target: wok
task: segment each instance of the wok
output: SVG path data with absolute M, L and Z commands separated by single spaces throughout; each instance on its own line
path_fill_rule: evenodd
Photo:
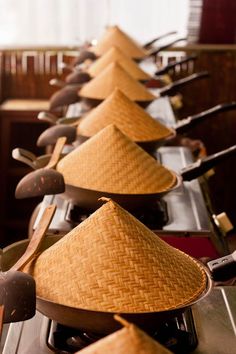
M 236 150 L 236 145 L 207 157 L 192 164 L 181 170 L 180 176 L 175 173 L 177 179 L 175 185 L 167 191 L 161 193 L 145 194 L 120 194 L 110 193 L 77 187 L 71 185 L 65 184 L 65 191 L 61 195 L 62 197 L 83 208 L 90 211 L 96 210 L 102 203 L 98 198 L 105 197 L 110 198 L 119 204 L 124 208 L 128 210 L 134 210 L 151 204 L 165 195 L 165 194 L 175 190 L 182 185 L 182 180 L 191 180 L 200 176 L 219 163 L 235 154 Z M 49 194 L 58 194 L 54 192 L 56 187 L 54 184 L 53 190 L 43 188 L 35 190 L 32 196 L 29 192 L 25 193 L 19 193 L 19 187 L 22 183 L 22 179 L 17 186 L 15 195 L 17 199 L 22 199 L 37 196 L 43 196 Z M 43 172 L 45 173 L 44 178 L 47 178 L 47 169 Z M 26 175 L 23 179 L 24 180 L 28 179 Z
M 192 116 L 186 118 L 181 120 L 172 128 L 172 134 L 165 138 L 153 141 L 143 142 L 135 142 L 140 146 L 146 151 L 153 156 L 155 155 L 156 149 L 165 144 L 171 141 L 177 134 L 181 134 L 185 133 L 192 128 L 206 119 L 211 117 L 218 113 L 222 112 L 226 112 L 232 110 L 236 108 L 236 102 L 230 102 L 232 103 L 221 104 L 213 107 L 207 110 Z M 69 123 L 71 118 L 65 118 L 62 125 L 57 125 L 49 128 L 44 131 L 38 138 L 37 142 L 37 146 L 44 147 L 55 144 L 57 140 L 61 135 L 67 137 L 67 143 L 70 144 L 74 142 L 77 146 L 77 144 L 81 144 L 91 137 L 80 135 L 76 135 L 77 133 L 76 125 L 79 124 L 79 120 L 82 117 L 78 117 L 76 121 L 72 118 L 72 125 L 68 130 L 68 124 L 63 124 L 68 119 Z
M 77 85 L 67 85 L 56 92 L 51 96 L 50 101 L 50 110 L 54 110 L 60 107 L 78 102 L 80 101 L 90 108 L 95 107 L 103 101 L 102 99 L 97 99 L 82 97 L 79 94 L 79 90 Z M 185 86 L 194 81 L 205 78 L 209 77 L 209 73 L 206 71 L 196 73 L 174 82 L 158 90 L 158 95 L 154 99 L 146 101 L 136 101 L 139 105 L 145 108 L 155 99 L 163 96 L 170 95 L 174 95 L 178 89 Z
M 105 335 L 115 331 L 121 326 L 113 319 L 114 313 L 112 312 L 105 312 L 93 311 L 75 308 L 59 304 L 37 296 L 37 310 L 39 311 L 48 317 L 64 325 L 82 330 L 89 333 L 93 333 Z M 129 321 L 134 323 L 146 331 L 146 332 L 153 333 L 158 329 L 158 325 L 160 325 L 172 318 L 177 316 L 196 303 L 197 303 L 207 296 L 210 292 L 213 285 L 209 270 L 205 267 L 207 278 L 207 285 L 205 290 L 197 299 L 186 306 L 180 307 L 170 311 L 138 313 L 120 313 L 121 316 Z M 223 280 L 231 278 L 236 274 L 235 262 L 236 258 L 236 251 L 232 254 L 208 263 L 213 279 L 217 278 L 218 281 L 220 277 L 223 273 Z M 5 269 L 7 269 L 21 256 L 30 240 L 26 239 L 15 243 L 5 248 L 4 251 L 3 264 Z M 60 239 L 60 236 L 51 236 L 44 239 L 41 247 L 41 251 L 45 250 Z
M 115 312 L 107 312 L 93 311 L 76 308 L 71 307 L 59 304 L 37 296 L 37 305 L 36 303 L 37 310 L 52 319 L 64 325 L 83 330 L 86 332 L 101 334 L 107 334 L 113 332 L 121 327 L 119 325 L 113 318 Z M 189 307 L 204 298 L 210 293 L 212 286 L 212 281 L 208 272 L 206 269 L 207 279 L 207 285 L 205 290 L 196 301 L 192 302 L 187 306 L 183 306 L 170 311 L 138 313 L 120 313 L 120 315 L 129 321 L 133 322 L 148 332 L 153 332 L 157 330 L 158 324 L 161 324 L 169 319 L 173 318 L 183 312 Z M 8 269 L 11 265 L 15 263 L 19 257 L 23 254 L 30 240 L 26 239 L 15 243 L 9 246 L 4 249 L 3 263 L 4 269 Z M 41 252 L 49 247 L 60 239 L 60 236 L 50 235 L 50 237 L 46 237 L 42 242 L 40 250 Z
M 165 144 L 171 143 L 171 140 L 175 138 L 177 134 L 181 134 L 185 133 L 206 119 L 211 117 L 220 112 L 225 112 L 236 109 L 236 102 L 230 102 L 232 103 L 220 104 L 215 106 L 207 110 L 192 116 L 186 118 L 181 120 L 172 128 L 169 128 L 172 130 L 172 134 L 169 136 L 158 140 L 145 142 L 140 142 L 136 141 L 136 143 L 151 155 L 155 157 L 157 149 L 161 146 Z M 90 137 L 85 136 L 81 135 L 77 135 L 77 141 L 79 145 L 89 139 Z M 50 143 L 50 139 L 47 141 L 45 141 L 45 145 L 39 145 L 39 138 L 37 144 L 37 146 L 46 146 Z M 40 135 L 46 135 L 46 131 Z
M 150 49 L 148 48 L 146 56 L 140 59 L 132 58 L 136 61 L 139 62 L 151 56 L 155 56 L 162 51 L 167 49 L 173 45 L 181 41 L 184 41 L 188 38 L 179 38 L 164 45 L 159 47 Z M 98 57 L 94 52 L 88 49 L 88 50 L 81 51 L 81 52 L 78 57 L 74 60 L 73 64 L 74 66 L 79 65 L 83 63 L 87 60 L 95 61 Z M 151 42 L 146 43 L 150 48 L 149 43 Z M 144 44 L 144 49 L 145 47 L 145 45 Z M 153 44 L 155 42 L 154 40 Z
M 54 86 L 60 87 L 61 88 L 67 86 L 65 85 L 73 84 L 77 84 L 79 85 L 83 83 L 88 82 L 91 78 L 89 74 L 88 73 L 87 74 L 85 69 L 83 69 L 76 67 L 66 67 L 71 71 L 73 71 L 71 73 L 67 75 L 65 81 L 58 79 L 52 79 L 49 83 Z M 162 86 L 164 81 L 160 79 L 160 76 L 168 73 L 177 66 L 181 65 L 190 61 L 194 61 L 198 58 L 197 57 L 196 55 L 186 56 L 185 58 L 178 61 L 172 62 L 165 66 L 155 72 L 155 74 L 151 80 L 151 82 L 157 83 L 158 81 L 158 86 Z M 147 85 L 149 85 L 149 81 L 148 80 Z
M 86 72 L 85 68 L 83 71 L 81 68 L 78 68 L 74 67 L 76 68 L 71 68 L 72 72 L 66 76 L 65 81 L 64 81 L 60 79 L 54 78 L 49 81 L 50 85 L 55 86 L 61 88 L 70 85 L 78 85 L 78 88 L 83 84 L 91 80 L 93 78 Z M 140 82 L 148 85 L 150 80 L 151 80 L 152 84 L 158 81 L 159 85 L 163 84 L 158 76 L 166 74 L 172 69 L 174 69 L 176 65 L 177 66 L 197 59 L 197 55 L 191 55 L 193 56 L 186 57 L 183 59 L 178 61 L 172 62 L 166 66 L 157 71 L 153 77 L 148 80 L 139 80 Z
M 192 164 L 181 170 L 180 175 L 177 175 L 177 182 L 172 188 L 165 192 L 152 194 L 121 194 L 107 193 L 100 191 L 86 189 L 66 184 L 65 187 L 65 192 L 60 196 L 89 211 L 93 211 L 102 205 L 102 201 L 97 199 L 104 197 L 110 198 L 119 204 L 124 208 L 130 211 L 153 204 L 154 203 L 168 193 L 178 189 L 182 185 L 182 181 L 188 181 L 197 178 L 227 158 L 233 156 L 236 152 L 236 145 L 229 148 L 215 154 L 209 156 Z

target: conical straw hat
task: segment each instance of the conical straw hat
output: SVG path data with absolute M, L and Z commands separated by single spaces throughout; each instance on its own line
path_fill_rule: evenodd
M 113 92 L 116 87 L 120 88 L 131 100 L 136 101 L 151 101 L 156 97 L 150 93 L 142 84 L 137 81 L 125 70 L 116 62 L 113 63 L 109 64 L 107 68 L 105 69 L 96 77 L 83 86 L 79 92 L 80 96 L 93 99 L 100 99 L 102 100 L 106 98 Z
M 119 354 L 135 354 L 139 353 L 152 354 L 171 354 L 171 352 L 149 336 L 143 331 L 133 324 L 127 322 L 123 320 L 125 327 L 118 331 L 102 339 L 80 351 L 76 354 L 102 354 L 106 353 Z
M 115 61 L 119 63 L 134 79 L 139 80 L 150 80 L 151 76 L 145 72 L 130 58 L 126 55 L 118 48 L 114 46 L 109 49 L 104 55 L 97 60 L 89 67 L 88 72 L 89 73 L 91 77 L 95 77 L 99 74 L 111 63 Z
M 134 217 L 117 204 L 110 200 L 55 244 L 41 254 L 26 272 L 30 270 L 36 281 L 37 287 L 37 295 L 51 301 L 76 308 L 107 312 L 130 313 L 159 312 L 185 306 L 198 299 L 206 289 L 207 279 L 203 267 L 196 261 L 186 254 L 172 247 L 162 240 Z
M 156 141 L 167 137 L 173 134 L 172 130 L 155 120 L 143 109 L 139 105 L 132 101 L 123 93 L 119 89 L 115 89 L 111 95 L 99 105 L 88 113 L 84 119 L 82 119 L 77 129 L 77 133 L 84 136 L 89 137 L 94 135 L 109 124 L 114 124 L 125 134 L 132 140 L 137 142 Z
M 146 51 L 136 42 L 125 33 L 117 26 L 113 26 L 108 28 L 98 42 L 96 46 L 91 49 L 97 56 L 101 56 L 102 55 L 110 49 L 114 45 L 121 49 L 126 55 L 132 58 L 140 59 L 145 57 L 147 55 L 147 51 Z
M 62 173 L 66 184 L 87 189 L 110 193 L 127 194 L 145 194 L 160 193 L 169 190 L 176 182 L 176 175 L 160 164 L 152 157 L 126 136 L 117 128 L 113 125 L 109 125 L 63 158 L 59 162 L 57 166 L 57 170 Z

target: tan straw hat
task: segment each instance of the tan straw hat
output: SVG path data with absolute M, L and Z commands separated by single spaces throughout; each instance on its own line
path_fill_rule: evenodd
M 86 98 L 103 100 L 109 96 L 113 92 L 116 87 L 120 88 L 131 100 L 136 101 L 151 101 L 155 99 L 155 96 L 148 91 L 144 85 L 137 81 L 125 70 L 116 62 L 110 64 L 96 77 L 83 86 L 79 92 L 79 95 Z
M 96 46 L 91 49 L 97 56 L 101 56 L 102 55 L 110 49 L 114 45 L 121 49 L 126 55 L 132 58 L 139 59 L 143 58 L 145 57 L 147 53 L 141 46 L 125 33 L 117 26 L 110 26 L 105 32 L 98 42 Z
M 143 331 L 136 326 L 122 319 L 122 324 L 125 326 L 122 329 L 102 339 L 80 351 L 76 354 L 102 354 L 106 353 L 119 354 L 135 354 L 139 353 L 148 354 L 171 354 L 171 352 L 149 336 Z M 115 319 L 120 316 L 115 315 Z
M 91 77 L 96 77 L 101 72 L 111 63 L 115 61 L 117 61 L 134 79 L 139 80 L 143 80 L 143 81 L 152 79 L 151 78 L 151 76 L 145 72 L 130 58 L 126 55 L 117 47 L 113 46 L 101 57 L 97 60 L 89 67 L 88 72 L 89 73 Z
M 53 302 L 80 309 L 121 313 L 133 313 L 156 312 L 170 310 L 186 306 L 200 297 L 207 288 L 207 279 L 204 269 L 199 263 L 183 252 L 174 248 L 166 243 L 129 213 L 111 200 L 110 200 L 55 244 L 41 254 L 31 266 L 30 271 L 36 280 L 38 296 Z
M 114 124 L 125 134 L 132 140 L 136 142 L 143 142 L 160 140 L 172 135 L 173 131 L 167 127 L 155 120 L 143 109 L 139 105 L 132 101 L 120 90 L 116 88 L 110 96 L 99 105 L 88 113 L 80 122 L 77 129 L 78 134 L 86 137 L 90 137 L 94 135 L 109 124 Z
M 133 142 L 114 125 L 109 125 L 63 158 L 59 162 L 57 166 L 57 170 L 62 173 L 66 184 L 91 190 L 111 193 L 126 194 L 148 194 L 165 192 L 175 185 L 176 181 L 176 175 L 172 172 L 160 164 L 139 146 Z

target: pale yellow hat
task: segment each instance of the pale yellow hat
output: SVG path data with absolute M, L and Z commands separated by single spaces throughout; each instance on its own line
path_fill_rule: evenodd
M 110 49 L 114 45 L 121 49 L 126 55 L 132 58 L 139 59 L 144 58 L 147 54 L 148 52 L 143 48 L 128 35 L 124 32 L 117 26 L 110 26 L 105 32 L 98 42 L 96 46 L 91 49 L 97 56 L 101 56 Z
M 111 95 L 107 98 L 99 105 L 88 113 L 80 122 L 77 129 L 77 134 L 87 137 L 90 137 L 94 135 L 109 124 L 114 124 L 125 134 L 132 140 L 136 142 L 144 142 L 161 140 L 169 136 L 173 135 L 173 131 L 156 120 L 155 120 L 143 109 L 137 104 L 131 100 L 120 90 L 116 88 Z
M 130 58 L 126 55 L 117 47 L 113 46 L 102 56 L 98 59 L 89 67 L 88 72 L 89 73 L 91 77 L 95 77 L 99 74 L 111 63 L 115 61 L 119 63 L 134 79 L 139 80 L 143 80 L 143 81 L 152 79 L 151 78 L 151 76 L 145 72 Z
M 106 353 L 119 354 L 136 354 L 140 353 L 147 354 L 171 354 L 171 352 L 155 340 L 154 340 L 148 335 L 143 331 L 133 324 L 127 322 L 122 319 L 122 321 L 125 327 L 118 331 L 104 338 L 89 346 L 77 353 L 78 354 L 102 354 Z M 117 315 L 114 317 L 118 317 Z
M 80 309 L 121 313 L 138 313 L 166 311 L 186 306 L 200 297 L 207 288 L 207 279 L 204 268 L 196 261 L 185 253 L 170 246 L 125 210 L 112 201 L 108 201 L 92 215 L 52 246 L 41 254 L 29 268 L 36 281 L 37 287 L 37 295 L 50 301 Z
M 136 80 L 125 70 L 116 62 L 109 64 L 107 68 L 102 71 L 99 75 L 84 85 L 79 92 L 79 95 L 86 98 L 103 100 L 109 96 L 113 92 L 116 87 L 122 90 L 131 100 L 136 101 L 153 101 L 156 97 L 148 91 L 146 87 Z
M 109 125 L 74 150 L 59 161 L 57 165 L 57 170 L 62 173 L 66 184 L 87 189 L 92 190 L 110 193 L 127 194 L 149 194 L 162 193 L 171 189 L 176 183 L 176 175 L 159 163 L 145 151 L 126 136 L 115 125 Z

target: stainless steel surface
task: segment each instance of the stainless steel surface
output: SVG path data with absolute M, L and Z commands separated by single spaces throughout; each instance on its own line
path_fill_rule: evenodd
M 184 182 L 182 186 L 176 190 L 166 195 L 163 199 L 167 202 L 168 208 L 168 213 L 170 220 L 168 224 L 162 229 L 166 230 L 197 231 L 203 232 L 206 231 L 210 231 L 210 222 L 204 199 L 201 190 L 198 180 L 197 179 L 189 182 Z M 180 172 L 180 170 L 193 162 L 193 158 L 190 150 L 183 147 L 163 147 L 158 150 L 158 155 L 162 164 L 177 172 Z
M 152 102 L 146 109 L 149 114 L 155 119 L 156 119 L 163 124 L 164 124 L 170 127 L 174 127 L 176 123 L 176 119 L 173 112 L 169 97 L 165 96 L 157 99 Z M 156 89 L 150 91 L 154 94 L 158 94 L 158 90 Z
M 215 289 L 208 298 L 205 299 L 197 305 L 193 306 L 193 312 L 199 343 L 197 348 L 193 353 L 200 354 L 231 354 L 236 353 L 236 287 L 221 287 Z
M 214 288 L 210 295 L 197 304 L 192 307 L 194 320 L 198 338 L 198 347 L 191 353 L 198 354 L 231 354 L 235 353 L 236 345 L 236 287 L 221 287 Z M 7 339 L 4 347 L 3 354 L 47 354 L 53 352 L 45 346 L 45 338 L 48 326 L 48 319 L 38 312 L 34 318 L 23 323 L 19 323 L 11 324 L 8 333 Z

